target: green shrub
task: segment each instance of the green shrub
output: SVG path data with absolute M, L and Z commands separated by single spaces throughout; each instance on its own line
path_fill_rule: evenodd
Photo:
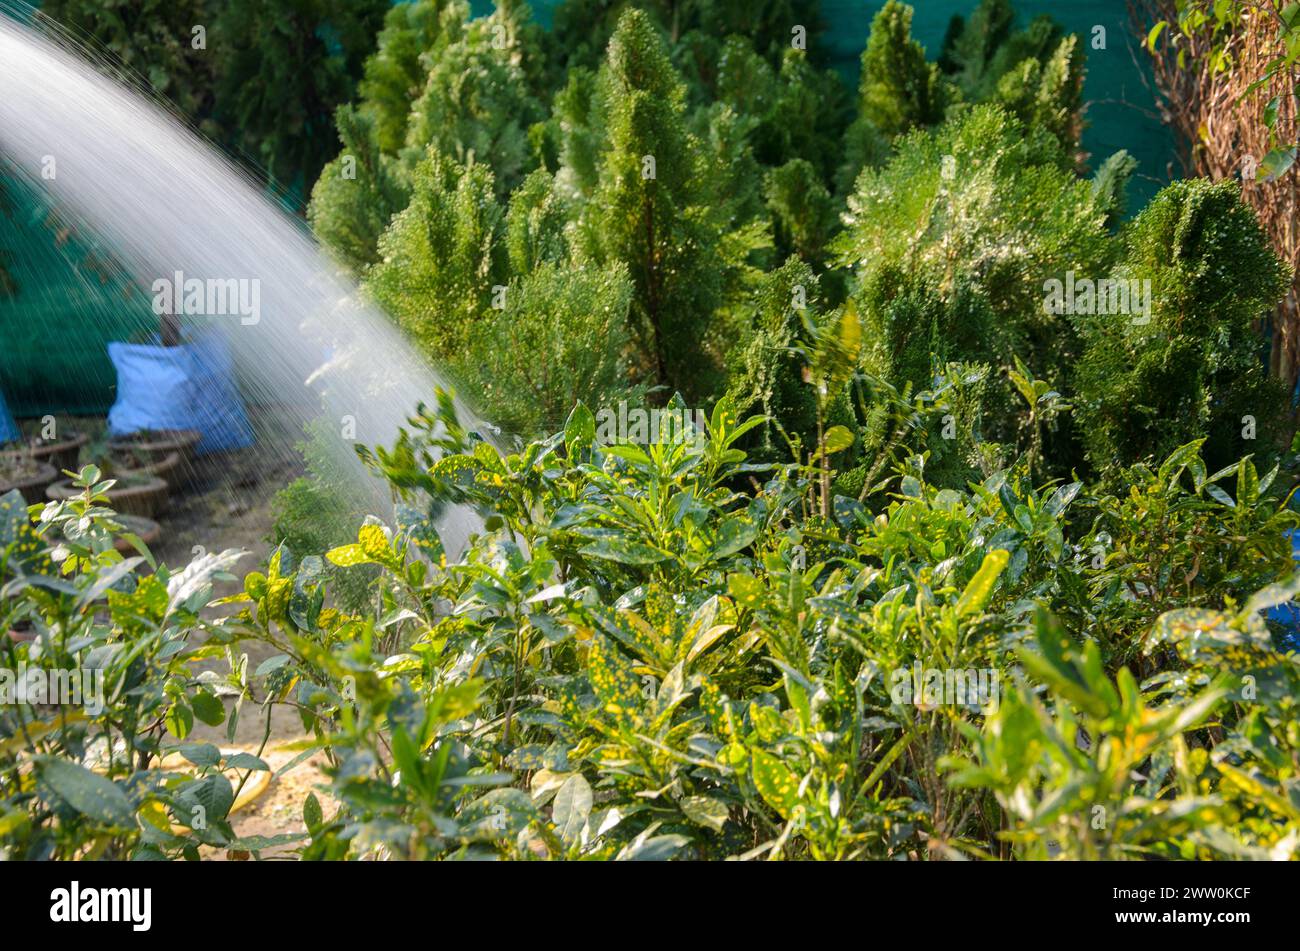
M 272 501 L 273 522 L 267 541 L 284 552 L 286 569 L 294 561 L 319 555 L 354 537 L 374 499 L 357 481 L 358 469 L 339 464 L 334 442 L 339 438 L 330 421 L 322 417 L 306 424 L 303 441 L 297 447 L 304 459 L 306 472 L 277 492 Z M 373 578 L 362 572 L 346 573 L 332 566 L 325 566 L 325 573 L 330 582 L 330 592 L 335 601 L 348 610 L 362 610 L 367 603 Z
M 1166 187 L 1127 229 L 1116 277 L 1150 283 L 1150 314 L 1078 315 L 1074 319 L 1086 346 L 1074 368 L 1079 428 L 1090 459 L 1097 469 L 1164 456 L 1183 443 L 1205 436 L 1205 455 L 1215 469 L 1246 453 L 1269 454 L 1275 447 L 1286 400 L 1277 383 L 1268 377 L 1253 326 L 1279 302 L 1290 279 L 1286 268 L 1276 257 L 1252 213 L 1241 201 L 1235 184 L 1185 180 Z
M 862 57 L 862 73 L 860 93 L 860 119 L 869 123 L 882 134 L 891 138 L 916 128 L 934 125 L 941 121 L 952 95 L 937 65 L 926 62 L 924 49 L 911 36 L 912 8 L 895 0 L 889 0 L 873 19 L 868 41 Z

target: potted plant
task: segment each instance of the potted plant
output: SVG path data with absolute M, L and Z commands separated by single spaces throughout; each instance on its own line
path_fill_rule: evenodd
M 167 480 L 159 475 L 153 466 L 132 467 L 128 464 L 137 460 L 124 458 L 120 455 L 106 454 L 100 459 L 95 480 L 110 479 L 115 483 L 104 493 L 110 507 L 120 514 L 151 518 L 165 507 L 171 489 Z M 44 489 L 48 498 L 57 501 L 75 497 L 81 492 L 70 477 L 55 482 Z M 179 456 L 166 462 L 173 467 L 179 466 Z
M 155 547 L 161 538 L 162 532 L 161 526 L 157 521 L 143 516 L 118 514 L 115 519 L 127 533 L 136 536 L 142 544 L 151 549 Z M 114 537 L 114 547 L 123 554 L 128 556 L 136 554 L 136 549 L 122 534 Z
M 90 441 L 87 432 L 61 427 L 53 431 L 58 434 L 47 437 L 41 432 L 28 435 L 26 441 L 33 455 L 50 465 L 58 471 L 77 469 L 82 448 Z
M 40 460 L 30 451 L 24 448 L 0 452 L 0 496 L 16 488 L 21 493 L 28 504 L 36 504 L 46 500 L 45 492 L 48 486 L 58 478 L 58 471 L 51 465 Z
M 110 437 L 106 447 L 109 453 L 130 461 L 124 463 L 129 469 L 151 469 L 155 474 L 165 478 L 177 485 L 192 478 L 194 451 L 202 436 L 194 429 L 145 429 L 133 433 Z

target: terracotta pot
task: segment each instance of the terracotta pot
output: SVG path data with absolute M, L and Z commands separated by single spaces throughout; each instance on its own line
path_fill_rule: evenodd
M 116 485 L 106 493 L 109 507 L 118 513 L 151 518 L 165 507 L 169 492 L 168 482 L 154 475 L 143 476 L 129 484 Z M 75 497 L 83 491 L 74 486 L 71 479 L 63 479 L 46 488 L 47 497 L 54 500 L 63 500 Z
M 109 441 L 109 450 L 127 452 L 155 463 L 161 462 L 172 454 L 179 454 L 181 462 L 187 462 L 192 457 L 194 449 L 202 435 L 196 430 L 157 430 L 116 437 Z
M 48 487 L 59 478 L 59 473 L 52 465 L 40 463 L 33 474 L 14 480 L 8 480 L 0 477 L 0 496 L 14 489 L 18 489 L 29 505 L 47 501 L 46 492 Z
M 122 452 L 149 465 L 140 468 L 150 468 L 170 482 L 175 490 L 194 484 L 198 478 L 194 450 L 202 435 L 197 430 L 178 430 L 149 431 L 113 438 L 109 443 L 109 452 Z
M 116 520 L 127 531 L 137 536 L 146 546 L 152 550 L 161 538 L 162 530 L 158 522 L 146 517 L 131 515 L 119 515 Z M 137 553 L 135 548 L 123 538 L 119 537 L 115 539 L 114 545 L 117 550 L 125 555 L 131 556 Z
M 53 441 L 38 440 L 31 444 L 31 451 L 33 456 L 51 465 L 58 472 L 77 469 L 81 449 L 89 440 L 88 434 L 74 432 L 69 436 Z
M 105 475 L 109 478 L 114 478 L 114 471 L 125 478 L 134 475 L 151 475 L 166 480 L 173 489 L 179 488 L 177 483 L 181 480 L 183 461 L 180 452 L 173 452 L 164 457 L 137 465 L 126 465 L 116 464 L 113 470 Z M 135 462 L 139 457 L 150 458 L 145 454 L 137 453 L 130 461 Z

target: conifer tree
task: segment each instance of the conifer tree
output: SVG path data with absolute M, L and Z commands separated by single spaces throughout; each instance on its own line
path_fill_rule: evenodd
M 1286 291 L 1288 276 L 1251 211 L 1241 200 L 1238 183 L 1183 180 L 1164 188 L 1124 232 L 1125 255 L 1114 276 L 1122 280 L 1150 281 L 1150 312 L 1142 313 L 1131 293 L 1127 313 L 1096 313 L 1095 299 L 1073 316 L 1086 346 L 1075 367 L 1076 412 L 1090 460 L 1098 471 L 1148 458 L 1163 460 L 1173 449 L 1199 437 L 1207 437 L 1202 456 L 1213 471 L 1247 454 L 1268 455 L 1285 409 L 1285 395 L 1277 381 L 1268 377 L 1253 324 L 1271 310 Z
M 601 157 L 596 190 L 585 210 L 583 228 L 587 253 L 600 264 L 623 262 L 634 284 L 633 321 L 647 359 L 646 374 L 650 380 L 692 397 L 708 390 L 715 315 L 723 276 L 714 252 L 718 237 L 703 226 L 697 144 L 685 131 L 685 91 L 670 63 L 662 41 L 649 16 L 631 8 L 621 16 L 600 75 L 600 107 L 608 135 L 608 145 Z
M 441 36 L 434 52 L 424 57 L 427 74 L 423 90 L 413 104 L 407 127 L 407 141 L 403 153 L 408 166 L 421 162 L 427 148 L 431 146 L 462 163 L 479 162 L 493 169 L 498 197 L 504 198 L 523 178 L 534 162 L 527 129 L 545 114 L 533 95 L 521 63 L 527 52 L 521 45 L 519 26 L 508 8 L 499 8 L 491 16 L 471 20 L 469 6 L 461 0 L 452 0 L 441 19 Z
M 197 37 L 194 27 L 210 25 L 217 6 L 211 0 L 46 0 L 38 5 L 43 13 L 78 36 L 88 36 L 125 66 L 132 78 L 142 78 L 154 91 L 171 103 L 207 134 L 214 135 L 218 132 L 213 120 L 217 58 L 207 36 Z
M 308 209 L 308 218 L 317 237 L 336 260 L 354 277 L 360 277 L 378 258 L 377 242 L 393 216 L 405 207 L 410 196 L 407 177 L 395 158 L 381 150 L 373 119 L 351 106 L 340 107 L 336 122 L 344 147 L 343 152 L 326 166 L 316 183 Z
M 386 15 L 383 28 L 378 35 L 376 52 L 365 62 L 364 74 L 359 86 L 360 110 L 372 121 L 376 146 L 387 155 L 396 155 L 405 143 L 408 120 L 413 102 L 425 87 L 427 72 L 424 59 L 436 46 L 441 33 L 441 16 L 448 0 L 412 0 L 394 5 Z
M 337 107 L 353 98 L 358 80 L 388 5 L 384 0 L 227 0 L 214 23 L 209 45 L 219 60 L 218 118 L 235 143 L 260 162 L 279 183 L 309 191 L 338 145 L 332 132 Z
M 951 94 L 937 65 L 926 61 L 924 48 L 911 37 L 912 8 L 895 0 L 889 0 L 873 19 L 867 45 L 862 58 L 862 74 L 860 92 L 860 119 L 870 123 L 883 135 L 893 137 L 916 127 L 933 125 L 942 119 Z
M 365 287 L 403 329 L 434 360 L 443 362 L 464 353 L 482 314 L 492 305 L 493 289 L 507 284 L 506 260 L 501 238 L 505 215 L 496 200 L 491 171 L 483 164 L 464 165 L 432 148 L 413 172 L 410 204 L 394 218 L 379 242 L 379 260 L 370 270 Z

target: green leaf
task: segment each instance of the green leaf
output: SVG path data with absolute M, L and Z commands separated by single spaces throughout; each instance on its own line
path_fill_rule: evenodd
M 240 752 L 226 759 L 226 768 L 237 770 L 258 771 L 271 772 L 270 767 L 265 761 L 253 754 L 246 752 Z
M 1162 20 L 1154 25 L 1148 33 L 1146 40 L 1146 46 L 1149 52 L 1154 54 L 1156 49 L 1156 44 L 1160 35 L 1168 25 L 1168 21 Z
M 218 747 L 210 743 L 188 743 L 182 745 L 178 748 L 182 755 L 190 762 L 199 767 L 214 767 L 219 765 L 221 760 L 221 753 Z
M 828 455 L 843 451 L 851 447 L 856 439 L 853 434 L 846 426 L 836 425 L 827 430 L 824 435 L 824 453 Z
M 1248 456 L 1241 461 L 1238 471 L 1237 487 L 1236 491 L 1238 504 L 1244 508 L 1252 506 L 1258 501 L 1260 492 L 1258 473 Z
M 767 589 L 761 580 L 750 575 L 740 574 L 734 574 L 728 577 L 728 591 L 738 604 L 743 607 L 752 609 L 760 606 L 763 602 Z
M 1280 178 L 1288 172 L 1295 162 L 1297 155 L 1297 146 L 1273 149 L 1265 155 L 1258 168 L 1258 174 L 1262 182 L 1271 182 Z
M 133 828 L 136 824 L 134 810 L 125 792 L 112 781 L 75 763 L 49 756 L 41 756 L 36 759 L 37 776 L 73 809 L 95 821 L 119 828 Z
M 1158 475 L 1159 484 L 1167 488 L 1194 460 L 1199 461 L 1199 451 L 1205 440 L 1201 438 L 1185 444 L 1174 450 L 1159 468 Z
M 664 861 L 690 843 L 690 839 L 680 834 L 671 834 L 652 837 L 642 842 L 634 842 L 618 854 L 616 861 Z
M 344 567 L 369 564 L 373 564 L 374 560 L 367 555 L 361 545 L 353 543 L 337 547 L 327 552 L 325 557 L 333 564 Z
M 591 447 L 595 443 L 596 423 L 593 414 L 580 400 L 574 407 L 565 423 L 564 436 L 567 456 L 571 464 L 577 462 Z
M 579 842 L 592 808 L 593 796 L 590 786 L 581 773 L 575 773 L 562 785 L 556 794 L 552 814 L 552 820 L 557 832 L 566 844 L 571 846 Z
M 729 816 L 729 811 L 726 804 L 717 799 L 704 796 L 689 796 L 681 799 L 678 804 L 684 814 L 694 823 L 712 829 L 717 832 L 721 832 Z
M 730 556 L 749 546 L 758 535 L 758 527 L 752 520 L 734 517 L 729 517 L 721 523 L 712 548 L 711 554 L 714 560 L 720 560 Z
M 641 685 L 630 663 L 603 635 L 594 634 L 588 654 L 587 677 L 605 712 L 626 723 L 637 721 L 642 704 Z
M 185 739 L 192 730 L 194 718 L 191 708 L 182 701 L 175 701 L 169 709 L 165 717 L 165 725 L 168 732 L 178 739 Z
M 189 699 L 195 716 L 204 723 L 210 726 L 217 726 L 224 722 L 226 713 L 224 705 L 220 699 L 212 694 L 205 691 L 201 691 L 196 693 Z
M 313 833 L 321 826 L 323 819 L 322 809 L 318 799 L 314 793 L 309 793 L 303 807 L 303 820 L 308 831 Z
M 998 579 L 1006 567 L 1010 556 L 1008 550 L 996 549 L 986 555 L 979 569 L 967 584 L 956 605 L 957 616 L 961 618 L 980 612 L 988 602 Z
M 1300 572 L 1296 572 L 1291 578 L 1284 582 L 1266 586 L 1255 593 L 1249 598 L 1239 616 L 1244 619 L 1258 612 L 1292 600 L 1300 593 Z
M 784 819 L 789 820 L 798 799 L 798 777 L 786 764 L 772 754 L 760 749 L 753 749 L 751 759 L 753 781 L 760 794 Z
M 589 556 L 631 565 L 645 565 L 660 562 L 669 557 L 668 553 L 637 542 L 621 539 L 598 539 L 580 549 L 580 553 Z

